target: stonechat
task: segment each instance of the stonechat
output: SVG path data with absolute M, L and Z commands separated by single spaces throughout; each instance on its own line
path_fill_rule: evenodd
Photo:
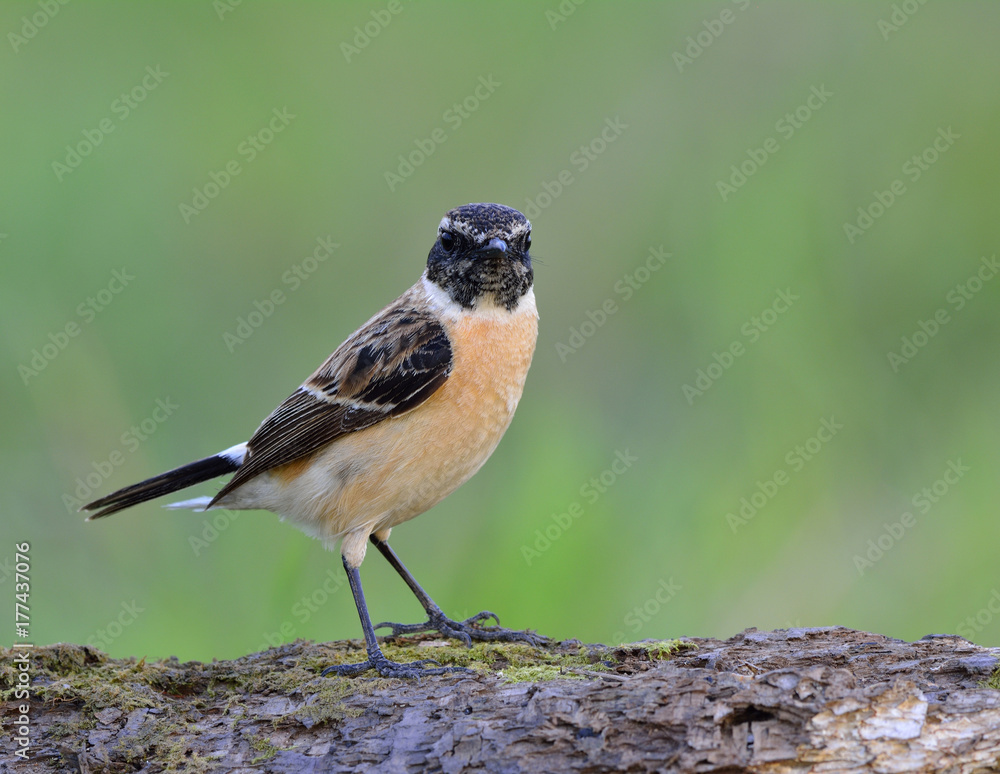
M 391 626 L 393 635 L 435 630 L 471 645 L 471 640 L 543 642 L 538 634 L 501 629 L 496 616 L 486 610 L 461 622 L 447 618 L 404 566 L 388 543 L 391 528 L 430 509 L 472 476 L 488 459 L 509 425 L 519 401 L 536 344 L 538 317 L 533 290 L 530 222 L 518 211 L 499 204 L 475 203 L 453 209 L 442 218 L 421 279 L 349 337 L 295 392 L 272 412 L 246 442 L 120 490 L 84 506 L 92 520 L 225 474 L 234 474 L 214 497 L 202 497 L 166 506 L 200 510 L 215 508 L 271 510 L 333 549 L 340 540 L 342 559 L 364 632 L 368 659 L 361 663 L 328 667 L 322 674 L 356 675 L 372 668 L 386 677 L 409 677 L 453 671 L 459 667 L 428 667 L 430 659 L 401 664 L 388 660 L 380 650 L 374 629 Z M 358 572 L 369 540 L 397 571 L 424 607 L 429 619 L 423 624 L 371 624 Z M 497 625 L 480 625 L 493 618 Z

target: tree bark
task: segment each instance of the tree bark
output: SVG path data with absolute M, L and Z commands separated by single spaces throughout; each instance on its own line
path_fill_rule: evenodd
M 678 644 L 644 643 L 616 648 L 563 642 L 539 649 L 507 645 L 478 645 L 470 651 L 424 636 L 386 644 L 386 654 L 397 661 L 425 657 L 470 665 L 477 672 L 409 681 L 318 676 L 324 666 L 363 659 L 359 643 L 296 643 L 212 664 L 115 660 L 88 646 L 52 645 L 31 651 L 31 700 L 14 699 L 19 677 L 13 651 L 4 649 L 2 673 L 4 736 L 0 770 L 29 774 L 60 771 L 109 772 L 216 771 L 227 772 L 600 772 L 604 771 L 765 772 L 1000 772 L 1000 649 L 982 648 L 956 636 L 931 635 L 913 643 L 838 627 L 760 632 L 752 629 L 726 641 L 692 638 Z M 18 722 L 26 702 L 31 745 L 27 763 L 15 756 Z

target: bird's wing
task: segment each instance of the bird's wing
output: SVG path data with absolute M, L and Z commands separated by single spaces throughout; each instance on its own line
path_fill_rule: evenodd
M 366 428 L 415 408 L 442 386 L 450 374 L 453 363 L 452 347 L 444 328 L 430 311 L 413 305 L 404 295 L 399 301 L 374 317 L 339 347 L 319 369 L 263 422 L 248 442 L 246 458 L 233 477 L 213 499 L 212 505 L 257 474 L 306 456 L 344 435 Z

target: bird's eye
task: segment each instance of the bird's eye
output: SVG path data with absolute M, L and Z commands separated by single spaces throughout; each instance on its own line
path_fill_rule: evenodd
M 448 231 L 442 231 L 440 235 L 440 242 L 444 250 L 450 252 L 454 247 L 456 242 L 454 234 Z
M 531 248 L 531 235 L 532 234 L 528 233 L 525 238 L 524 242 L 524 246 L 526 250 Z

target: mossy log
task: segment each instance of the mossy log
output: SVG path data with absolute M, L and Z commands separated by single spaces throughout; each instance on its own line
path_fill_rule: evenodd
M 322 667 L 364 658 L 359 642 L 315 643 L 300 641 L 235 660 L 209 663 L 112 659 L 89 646 L 53 645 L 32 650 L 29 713 L 31 748 L 27 763 L 14 755 L 21 701 L 13 697 L 19 675 L 10 650 L 3 651 L 4 738 L 0 771 L 20 772 L 365 772 L 599 772 L 603 771 L 766 772 L 1000 772 L 1000 649 L 981 648 L 959 637 L 934 635 L 912 643 L 843 628 L 748 631 L 726 641 L 697 638 L 610 648 L 563 641 L 537 650 L 523 645 L 478 645 L 470 650 L 424 636 L 385 643 L 385 652 L 392 660 L 433 657 L 444 663 L 468 665 L 474 672 L 409 681 L 319 676 Z

